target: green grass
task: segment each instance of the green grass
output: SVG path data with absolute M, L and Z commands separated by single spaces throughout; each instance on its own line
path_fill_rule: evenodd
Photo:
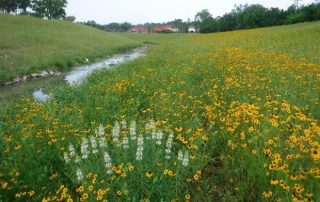
M 12 16 L 0 14 L 0 85 L 16 76 L 23 75 L 36 72 L 40 70 L 51 69 L 65 70 L 78 63 L 83 63 L 87 57 L 90 61 L 100 57 L 105 57 L 115 53 L 122 52 L 133 47 L 141 45 L 141 43 L 110 33 L 107 33 L 97 29 L 82 25 L 73 24 L 69 22 L 57 21 L 48 21 L 36 18 L 19 16 Z
M 9 201 L 49 199 L 53 200 L 94 201 L 102 198 L 111 201 L 184 201 L 188 200 L 195 201 L 282 201 L 305 200 L 317 201 L 320 197 L 319 169 L 320 161 L 320 93 L 319 34 L 320 22 L 202 35 L 121 34 L 120 36 L 138 41 L 155 43 L 146 56 L 116 68 L 94 73 L 80 86 L 61 86 L 52 91 L 56 97 L 47 103 L 37 103 L 27 98 L 2 108 L 0 119 L 0 197 Z M 137 135 L 144 138 L 142 161 L 136 159 L 141 144 L 131 138 L 130 123 L 135 122 Z M 89 156 L 77 163 L 70 149 L 71 143 L 77 155 L 82 156 L 89 150 Z M 173 134 L 170 159 L 165 158 L 168 138 Z M 108 143 L 107 147 L 98 147 L 97 154 L 92 154 L 96 148 L 93 140 Z M 190 161 L 186 167 L 178 158 L 179 150 Z M 109 153 L 112 163 L 106 165 L 105 151 Z M 153 119 L 156 127 L 145 127 Z M 164 136 L 152 135 L 153 129 L 158 135 L 161 131 Z M 71 161 L 65 162 L 64 156 L 70 157 Z M 162 136 L 161 145 L 156 142 Z M 128 144 L 130 149 L 122 148 Z

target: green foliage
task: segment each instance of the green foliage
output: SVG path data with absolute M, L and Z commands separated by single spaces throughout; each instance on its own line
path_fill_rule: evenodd
M 265 26 L 266 15 L 267 13 L 267 9 L 261 5 L 257 4 L 253 4 L 253 5 L 241 7 L 238 12 L 236 16 L 237 21 L 237 25 L 239 29 L 248 28 L 252 28 Z
M 35 15 L 39 17 L 45 17 L 50 20 L 51 19 L 60 19 L 65 17 L 66 15 L 65 8 L 67 5 L 67 1 L 65 0 L 32 0 L 32 9 L 35 11 Z
M 76 18 L 75 16 L 67 16 L 67 18 L 66 16 L 64 20 L 67 21 L 73 22 L 77 19 Z
M 205 33 L 212 32 L 227 31 L 241 29 L 245 29 L 261 27 L 294 23 L 319 20 L 320 18 L 320 3 L 313 3 L 305 6 L 297 7 L 294 5 L 291 6 L 285 11 L 278 8 L 272 8 L 268 9 L 263 6 L 258 4 L 248 5 L 243 5 L 235 6 L 232 12 L 224 14 L 222 17 L 212 18 L 212 17 L 208 10 L 204 10 L 196 14 L 196 19 L 195 24 L 200 28 L 200 32 Z
M 167 23 L 179 29 L 179 32 L 184 33 L 186 33 L 188 30 L 189 23 L 187 22 L 183 22 L 183 20 L 181 19 L 176 19 L 173 21 Z
M 18 6 L 18 1 L 16 0 L 0 0 L 0 10 L 2 10 L 6 12 L 6 13 L 15 12 L 17 10 Z
M 316 4 L 315 3 L 308 5 L 294 10 L 290 11 L 286 17 L 286 23 L 290 24 L 295 23 L 308 21 L 312 21 L 319 20 L 320 18 L 320 3 Z
M 197 13 L 195 17 L 195 24 L 196 28 L 199 28 L 200 32 L 204 33 L 208 33 L 216 31 L 215 30 L 216 25 L 217 27 L 216 22 L 210 13 L 207 9 L 205 9 L 200 12 Z
M 18 4 L 18 8 L 23 10 L 23 13 L 26 13 L 27 12 L 27 8 L 30 7 L 31 3 L 31 0 L 17 0 Z

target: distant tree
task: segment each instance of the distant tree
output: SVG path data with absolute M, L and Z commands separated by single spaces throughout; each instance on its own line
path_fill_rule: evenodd
M 66 16 L 64 20 L 66 21 L 73 22 L 77 19 L 76 18 L 75 16 L 68 16 L 67 17 Z
M 18 5 L 18 4 L 17 0 L 0 0 L 0 10 L 1 10 L 7 13 L 16 12 Z
M 265 18 L 265 23 L 264 23 L 266 26 L 279 25 L 283 24 L 285 20 L 285 15 L 284 11 L 279 9 L 280 8 L 270 8 L 269 10 L 268 8 Z
M 232 13 L 228 13 L 224 15 L 220 18 L 219 17 L 218 24 L 218 31 L 226 31 L 235 30 L 237 27 L 237 23 L 236 16 L 234 12 L 230 12 Z
M 45 17 L 50 20 L 51 19 L 57 19 L 64 18 L 66 15 L 65 8 L 67 4 L 67 1 L 65 0 L 32 0 L 32 8 L 35 12 L 36 16 L 41 17 Z
M 31 6 L 31 0 L 17 0 L 17 8 L 22 10 L 24 12 L 22 13 L 27 13 L 27 8 Z
M 208 10 L 209 9 L 204 9 L 196 14 L 195 19 L 195 25 L 198 30 L 199 28 L 201 33 L 206 33 L 213 32 L 215 29 L 216 22 L 213 18 L 211 14 Z
M 143 27 L 146 27 L 148 30 L 148 32 L 152 32 L 152 27 L 156 24 L 154 23 L 147 23 L 143 24 Z
M 305 6 L 300 7 L 298 8 L 294 7 L 294 5 L 288 8 L 285 22 L 288 24 L 296 23 L 301 22 L 319 20 L 320 18 L 320 3 L 312 3 L 312 4 Z
M 105 29 L 107 30 L 105 31 L 114 32 L 118 32 L 116 31 L 120 30 L 120 25 L 121 24 L 117 23 L 113 22 L 115 23 L 111 23 L 107 25 L 106 25 Z
M 208 9 L 205 9 L 197 13 L 195 17 L 195 21 L 199 23 L 200 24 L 204 22 L 204 21 L 210 19 L 208 18 L 212 18 L 212 16 Z
M 173 21 L 167 23 L 179 29 L 179 32 L 187 32 L 188 30 L 188 24 L 187 22 L 183 22 L 183 20 L 181 19 L 176 19 Z
M 265 26 L 265 22 L 266 18 L 267 10 L 266 8 L 259 4 L 255 4 L 248 6 L 249 5 L 245 5 L 237 10 L 241 12 L 238 12 L 237 16 L 237 20 L 238 28 L 252 28 Z
M 118 31 L 125 32 L 132 28 L 132 24 L 128 23 L 129 22 L 125 22 L 121 24 L 120 25 L 120 30 Z

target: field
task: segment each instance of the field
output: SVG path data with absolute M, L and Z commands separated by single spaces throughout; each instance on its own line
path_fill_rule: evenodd
M 84 63 L 88 59 L 92 61 L 97 58 L 104 57 L 141 45 L 138 43 L 129 39 L 120 37 L 115 34 L 108 33 L 85 26 L 76 25 L 69 22 L 63 22 L 59 21 L 51 22 L 35 18 L 18 16 L 11 16 L 0 14 L 0 85 L 17 76 L 38 72 L 45 69 L 60 70 L 65 70 L 79 63 Z
M 37 103 L 27 97 L 16 103 L 2 108 L 0 120 L 0 200 L 7 201 L 192 201 L 319 201 L 320 195 L 320 22 L 202 35 L 143 35 L 123 33 L 118 36 L 137 43 L 150 42 L 155 43 L 146 56 L 119 67 L 93 74 L 81 86 L 57 87 L 53 90 L 55 97 L 47 103 Z

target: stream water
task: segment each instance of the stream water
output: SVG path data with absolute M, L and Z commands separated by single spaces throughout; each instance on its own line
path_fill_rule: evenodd
M 149 45 L 137 48 L 127 53 L 121 54 L 117 54 L 111 57 L 101 61 L 92 64 L 84 65 L 72 68 L 72 70 L 59 76 L 54 76 L 32 80 L 17 84 L 12 86 L 0 87 L 0 101 L 5 100 L 14 99 L 18 97 L 22 94 L 32 94 L 33 98 L 37 101 L 44 102 L 51 98 L 53 95 L 46 92 L 46 89 L 51 86 L 65 83 L 65 82 L 69 85 L 78 85 L 89 75 L 95 71 L 102 69 L 108 69 L 121 64 L 137 59 L 145 54 Z
M 128 53 L 115 55 L 112 57 L 103 61 L 96 63 L 95 63 L 88 65 L 80 66 L 75 68 L 66 75 L 65 80 L 66 80 L 68 84 L 73 85 L 81 83 L 82 80 L 96 70 L 101 69 L 111 68 L 112 67 L 138 58 L 144 55 L 146 51 L 147 47 L 145 46 L 143 47 L 137 48 L 133 50 L 134 51 Z

